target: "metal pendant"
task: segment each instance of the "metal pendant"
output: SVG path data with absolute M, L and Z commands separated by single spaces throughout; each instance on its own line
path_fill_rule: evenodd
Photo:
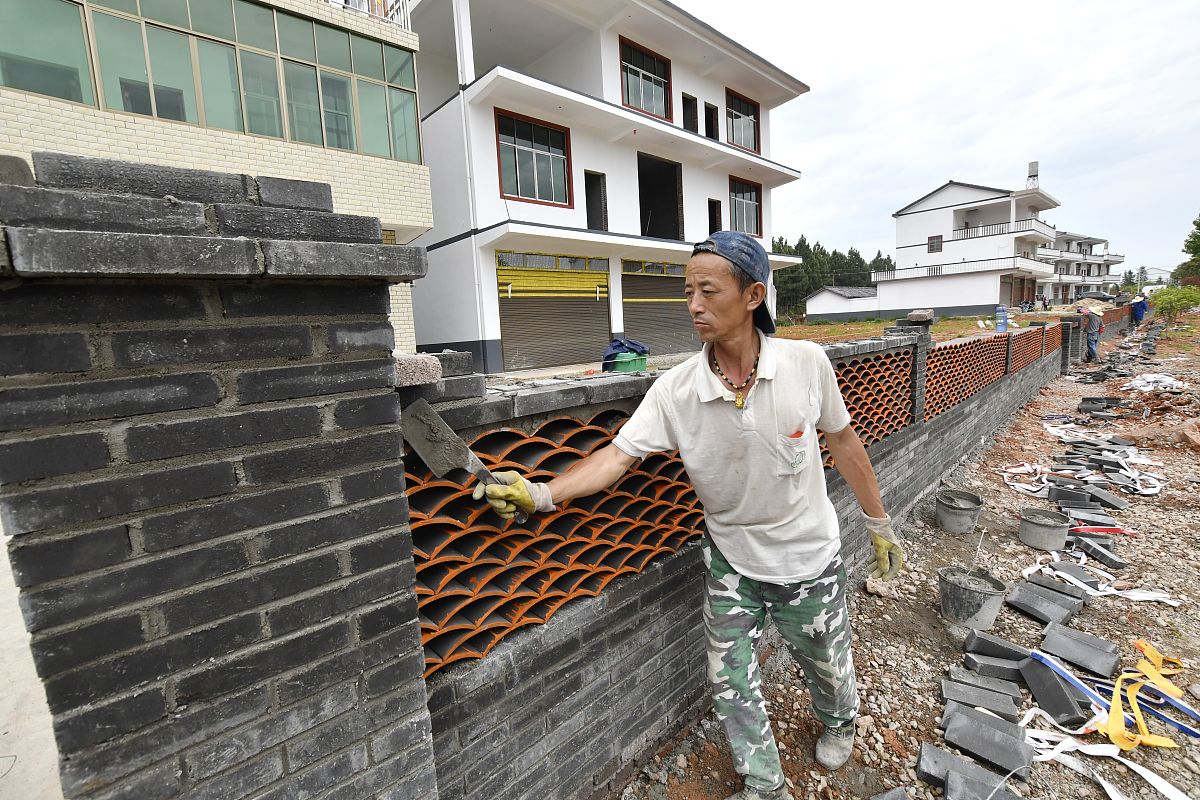
M 745 398 L 742 392 L 737 392 L 735 396 L 735 408 L 738 410 L 742 410 L 745 405 Z

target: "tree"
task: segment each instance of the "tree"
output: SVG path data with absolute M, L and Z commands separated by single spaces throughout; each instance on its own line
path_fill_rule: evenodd
M 872 286 L 870 270 L 865 260 L 856 248 L 850 247 L 846 255 L 847 265 L 847 271 L 843 285 L 854 286 Z
M 1121 281 L 1122 286 L 1133 286 L 1136 282 L 1136 278 L 1133 270 L 1127 269 L 1123 274 Z
M 1200 288 L 1192 286 L 1185 286 L 1174 288 L 1167 288 L 1157 291 L 1153 296 L 1153 301 L 1156 313 L 1169 325 L 1174 323 L 1180 314 L 1200 306 Z
M 1200 215 L 1192 223 L 1192 229 L 1185 240 L 1183 247 L 1183 252 L 1190 257 L 1171 272 L 1171 279 L 1181 281 L 1185 278 L 1200 278 Z
M 1137 271 L 1137 277 L 1136 281 L 1139 288 L 1149 282 L 1147 266 L 1140 266 Z

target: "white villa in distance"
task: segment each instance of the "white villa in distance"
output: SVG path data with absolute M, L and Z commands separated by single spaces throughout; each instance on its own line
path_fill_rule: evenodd
M 479 369 L 488 373 L 598 362 L 611 338 L 622 335 L 645 342 L 654 354 L 681 352 L 699 347 L 683 297 L 682 274 L 692 246 L 716 229 L 738 229 L 771 241 L 771 190 L 799 178 L 799 171 L 770 160 L 770 111 L 809 90 L 806 85 L 666 0 L 415 0 L 410 16 L 423 48 L 416 68 L 425 160 L 430 166 L 435 226 L 412 243 L 428 248 L 429 274 L 413 286 L 418 350 L 470 350 Z M 773 269 L 798 264 L 798 257 L 771 256 Z
M 916 308 L 933 308 L 937 316 L 989 315 L 1000 305 L 1013 306 L 1045 296 L 1053 303 L 1067 303 L 1088 291 L 1096 291 L 1113 282 L 1109 270 L 1125 258 L 1108 252 L 1108 240 L 1059 231 L 1040 217 L 1043 213 L 1060 206 L 1059 201 L 1039 186 L 1037 162 L 1031 162 L 1025 189 L 1011 190 L 951 180 L 892 214 L 896 221 L 896 270 L 872 274 L 877 286 L 873 301 L 862 293 L 850 298 L 826 286 L 809 296 L 808 320 L 838 320 L 901 317 Z

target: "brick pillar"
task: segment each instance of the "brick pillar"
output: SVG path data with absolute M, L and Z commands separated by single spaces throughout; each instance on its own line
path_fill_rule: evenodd
M 53 719 L 63 790 L 69 798 L 283 798 L 323 795 L 360 798 L 437 797 L 416 605 L 388 295 L 389 283 L 419 278 L 426 268 L 422 249 L 379 245 L 379 220 L 308 210 L 329 186 L 38 154 L 38 177 L 60 187 L 0 185 L 7 249 L 0 300 L 0 518 L 36 665 Z M 119 187 L 121 196 L 91 187 Z
M 929 350 L 932 345 L 932 337 L 928 326 L 900 326 L 885 328 L 885 334 L 908 334 L 917 333 L 918 337 L 914 346 L 911 379 L 911 402 L 912 414 L 911 424 L 923 423 L 924 417 L 926 368 Z
M 1061 365 L 1060 374 L 1068 374 L 1073 358 L 1073 354 L 1078 346 L 1079 329 L 1077 323 L 1064 319 L 1061 323 Z
M 1013 343 L 1015 336 L 1015 334 L 1011 332 L 1007 332 L 1005 346 L 1006 344 L 1005 363 L 1004 374 L 1009 374 L 1012 372 L 1013 356 Z

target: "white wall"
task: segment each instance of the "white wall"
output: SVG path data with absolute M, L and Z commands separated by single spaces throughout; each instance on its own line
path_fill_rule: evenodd
M 416 59 L 416 69 L 418 85 L 418 97 L 422 114 L 427 115 L 434 111 L 441 104 L 459 91 L 457 75 L 457 63 L 454 54 L 432 53 L 422 52 Z
M 881 281 L 878 285 L 879 308 L 884 310 L 996 304 L 999 296 L 1000 275 L 996 272 L 954 275 L 906 280 Z
M 495 328 L 497 333 L 490 337 L 486 335 L 486 315 L 484 309 L 484 297 L 489 291 L 492 298 L 491 305 L 495 308 L 495 269 L 491 269 L 490 278 L 480 275 L 476 267 L 476 251 L 472 238 L 468 238 L 439 248 L 428 253 L 429 269 L 426 277 L 413 283 L 412 301 L 417 345 L 436 343 L 481 340 L 498 336 L 498 319 Z
M 830 291 L 823 291 L 809 298 L 806 304 L 806 312 L 809 316 L 835 313 L 868 312 L 876 312 L 880 309 L 878 297 L 854 298 L 847 298 Z
M 596 97 L 604 97 L 605 88 L 600 67 L 601 61 L 601 50 L 604 45 L 604 39 L 600 31 L 584 30 L 563 42 L 526 67 L 522 71 L 534 77 Z
M 428 246 L 472 229 L 470 210 L 472 174 L 466 157 L 465 133 L 462 118 L 464 103 L 460 93 L 425 120 L 422 124 L 422 136 L 426 163 L 433 165 L 430 170 L 430 189 L 434 212 L 433 225 L 428 232 L 414 240 L 413 244 Z M 484 180 L 493 180 L 495 157 L 493 153 L 484 173 Z

